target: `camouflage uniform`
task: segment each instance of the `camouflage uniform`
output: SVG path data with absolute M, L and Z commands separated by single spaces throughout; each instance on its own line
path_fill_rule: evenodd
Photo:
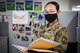
M 49 25 L 45 25 L 41 27 L 40 26 L 40 31 L 38 35 L 33 37 L 34 38 L 44 37 L 45 38 L 58 42 L 62 43 L 62 44 L 58 46 L 51 50 L 57 51 L 61 53 L 65 53 L 65 51 L 67 48 L 68 41 L 67 43 L 68 37 L 68 33 L 66 27 L 65 27 L 61 24 L 58 22 L 55 23 L 51 25 L 47 24 Z

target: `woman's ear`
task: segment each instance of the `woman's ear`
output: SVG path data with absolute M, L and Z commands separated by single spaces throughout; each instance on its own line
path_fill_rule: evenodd
M 61 13 L 61 11 L 58 11 L 57 14 Z

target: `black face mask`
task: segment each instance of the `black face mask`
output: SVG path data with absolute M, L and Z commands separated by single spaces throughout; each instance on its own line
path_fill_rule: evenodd
M 45 14 L 45 19 L 50 23 L 56 20 L 57 18 L 58 20 L 58 15 L 56 14 Z

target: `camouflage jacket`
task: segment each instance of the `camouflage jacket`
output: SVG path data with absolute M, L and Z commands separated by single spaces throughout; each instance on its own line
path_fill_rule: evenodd
M 66 27 L 65 27 L 61 24 L 58 22 L 56 22 L 56 23 L 48 26 L 48 25 L 41 26 L 40 29 L 39 34 L 36 36 L 33 37 L 36 38 L 43 37 L 60 43 L 62 44 L 58 46 L 51 50 L 59 51 L 61 53 L 65 53 L 66 48 L 67 50 L 68 38 L 68 33 Z

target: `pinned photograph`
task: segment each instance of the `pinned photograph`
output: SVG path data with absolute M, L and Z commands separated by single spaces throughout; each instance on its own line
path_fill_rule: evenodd
M 23 41 L 29 41 L 29 38 L 26 36 L 22 36 L 21 39 Z
M 31 27 L 25 27 L 25 31 L 31 31 Z
M 7 2 L 7 10 L 15 10 L 15 2 Z
M 29 18 L 37 18 L 37 12 L 29 12 Z
M 24 2 L 16 2 L 16 10 L 24 10 Z
M 37 12 L 29 12 L 29 26 L 33 26 L 34 25 L 34 21 L 37 21 Z
M 25 3 L 25 10 L 33 10 L 33 1 L 28 0 L 30 1 L 26 0 Z
M 17 34 L 12 34 L 14 35 L 14 39 L 20 39 L 20 34 L 16 33 Z
M 34 2 L 34 10 L 37 11 L 41 11 L 42 9 L 42 2 Z
M 6 2 L 0 2 L 0 12 L 5 12 L 6 10 Z
M 39 23 L 34 23 L 33 27 L 34 26 L 36 28 L 38 28 L 40 26 Z
M 12 27 L 13 32 L 14 31 L 18 31 L 18 24 L 13 24 Z
M 20 33 L 24 33 L 25 29 L 24 28 L 24 24 L 19 24 L 19 31 Z
M 38 36 L 38 30 L 37 29 L 33 29 L 33 31 L 32 31 L 34 35 Z
M 30 21 L 29 22 L 29 26 L 33 26 L 34 24 L 34 22 Z
M 37 15 L 38 21 L 43 22 L 44 22 L 45 19 L 44 14 L 43 12 L 38 12 L 38 17 Z
M 28 36 L 31 36 L 31 32 L 26 32 L 24 33 Z

